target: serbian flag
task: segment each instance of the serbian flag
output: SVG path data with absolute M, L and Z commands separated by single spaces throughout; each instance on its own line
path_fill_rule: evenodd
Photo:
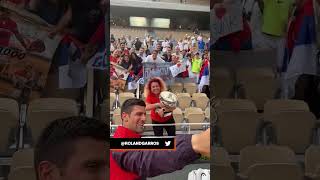
M 283 62 L 281 69 L 282 73 L 284 73 L 284 78 L 287 79 L 295 78 L 302 74 L 308 74 L 315 75 L 317 72 L 317 63 L 316 56 L 317 58 L 316 35 L 316 28 L 314 12 L 313 0 L 306 0 L 304 4 L 296 9 L 294 14 L 295 14 L 289 25 Z
M 200 71 L 199 78 L 199 84 L 198 89 L 199 87 L 198 91 L 200 92 L 202 91 L 202 87 L 205 85 L 209 85 L 209 78 L 210 78 L 209 74 L 210 70 L 209 65 L 209 60 L 207 59 L 205 59 Z

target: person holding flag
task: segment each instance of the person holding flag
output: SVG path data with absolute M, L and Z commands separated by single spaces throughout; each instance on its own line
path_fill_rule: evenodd
M 209 76 L 210 70 L 210 66 L 209 68 L 210 63 L 210 59 L 208 55 L 209 54 L 203 54 L 202 59 L 203 59 L 203 63 L 201 68 L 200 70 L 199 79 L 199 83 L 198 90 L 199 92 L 203 92 L 203 88 L 205 85 L 209 85 L 209 81 L 210 75 Z
M 286 41 L 286 46 L 281 68 L 282 78 L 282 82 L 283 96 L 287 98 L 294 96 L 295 92 L 295 87 L 298 77 L 303 74 L 316 75 L 317 73 L 317 52 L 318 52 L 316 44 L 317 43 L 316 32 L 316 21 L 314 12 L 314 8 L 316 1 L 310 0 L 297 0 L 296 3 L 295 9 L 291 18 L 289 25 Z

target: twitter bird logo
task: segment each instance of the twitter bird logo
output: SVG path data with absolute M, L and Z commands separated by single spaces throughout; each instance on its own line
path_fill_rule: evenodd
M 170 146 L 171 142 L 172 141 L 165 141 L 165 145 L 166 147 Z

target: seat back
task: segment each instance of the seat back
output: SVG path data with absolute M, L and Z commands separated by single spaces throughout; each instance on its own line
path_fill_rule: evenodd
M 203 110 L 205 110 L 208 104 L 209 100 L 210 99 L 206 96 L 200 96 L 196 98 L 195 101 L 196 107 L 198 107 L 202 109 Z
M 186 107 L 187 108 L 191 106 L 191 98 L 189 94 L 187 93 L 180 93 L 178 95 L 177 93 L 177 98 L 179 105 L 179 109 L 180 107 L 183 111 Z
M 303 154 L 308 146 L 312 143 L 313 128 L 315 127 L 316 117 L 310 112 L 283 112 L 276 114 L 272 115 L 268 120 L 272 122 L 272 126 L 273 126 L 276 139 L 276 143 L 280 145 L 284 145 L 288 146 L 292 149 L 297 153 Z
M 188 121 L 190 123 L 203 123 L 205 118 L 203 111 L 199 108 L 191 107 L 192 108 L 187 108 L 185 112 L 185 117 Z M 191 125 L 191 129 L 194 130 L 198 130 L 202 129 L 202 126 L 204 125 Z
M 129 92 L 124 92 L 119 94 L 119 98 L 120 106 L 124 103 L 124 101 L 128 99 L 135 98 L 135 95 L 133 93 Z
M 240 150 L 245 147 L 251 145 L 255 145 L 257 140 L 256 138 L 258 133 L 258 128 L 261 123 L 260 115 L 256 112 L 244 111 L 231 111 L 229 112 L 223 112 L 218 116 L 219 118 L 217 124 L 217 126 L 221 135 L 221 139 L 223 147 L 225 147 L 228 152 L 231 153 L 239 154 Z
M 295 180 L 304 180 L 304 177 L 301 169 L 297 164 L 291 163 L 276 163 L 274 164 L 256 164 L 250 167 L 248 173 L 248 180 L 282 180 L 286 179 Z
M 35 171 L 33 167 L 22 167 L 24 168 L 20 168 L 14 169 L 12 172 L 11 170 L 8 176 L 8 180 L 34 180 L 38 179 L 36 177 Z
M 262 164 L 279 163 L 293 163 L 293 164 L 297 163 L 296 159 L 295 154 L 292 150 L 285 146 L 267 145 L 269 146 L 248 146 L 242 149 L 240 152 L 239 171 L 241 175 L 248 175 L 248 173 L 249 167 L 253 165 L 258 163 Z
M 214 96 L 218 97 L 219 98 L 230 98 L 233 90 L 234 84 L 234 78 L 232 74 L 228 69 L 224 68 L 215 68 L 214 72 L 213 73 L 213 88 Z
M 170 88 L 171 92 L 176 93 L 174 94 L 181 93 L 182 93 L 183 89 L 183 84 L 181 83 L 175 83 L 171 85 Z
M 245 99 L 221 99 L 220 101 L 219 99 L 216 108 L 217 112 L 232 111 L 249 111 L 256 112 L 257 110 L 257 109 L 253 101 Z
M 9 142 L 10 130 L 11 132 L 14 128 L 18 128 L 19 120 L 19 106 L 17 102 L 15 100 L 7 98 L 0 98 L 0 114 L 1 118 L 0 133 L 0 152 L 6 152 L 9 145 Z
M 265 103 L 264 108 L 264 114 L 270 114 L 268 115 L 274 114 L 285 111 L 310 111 L 307 103 L 301 100 L 283 99 L 272 99 L 274 100 L 269 100 Z
M 268 99 L 274 99 L 277 86 L 277 82 L 275 78 L 275 74 L 273 70 L 270 68 L 241 68 L 237 70 L 236 74 L 237 82 L 242 88 L 244 96 L 243 98 L 249 99 L 255 102 L 256 105 L 259 110 L 263 110 L 263 107 L 265 103 Z
M 184 84 L 184 88 L 186 92 L 192 94 L 197 92 L 197 87 L 195 83 L 184 83 L 183 86 Z
M 61 98 L 42 98 L 31 101 L 28 107 L 27 114 L 27 124 L 30 128 L 32 133 L 33 142 L 36 142 L 37 139 L 41 133 L 43 129 L 47 127 L 48 124 L 55 120 L 74 116 L 77 116 L 79 112 L 78 111 L 77 103 L 74 100 Z
M 320 146 L 318 145 L 312 145 L 306 150 L 305 157 L 305 174 L 310 177 L 315 175 L 318 173 L 316 172 L 320 170 Z
M 236 178 L 234 170 L 231 165 L 220 165 L 220 164 L 218 165 L 214 164 L 212 168 L 213 170 L 213 171 L 212 175 L 213 179 L 218 180 L 235 180 Z
M 27 149 L 20 149 L 14 153 L 12 159 L 12 163 L 10 169 L 13 170 L 20 168 L 27 167 L 34 167 L 34 150 L 29 148 Z
M 122 109 L 118 108 L 114 110 L 113 117 L 113 123 L 116 125 L 121 125 L 122 124 L 121 115 L 121 110 Z

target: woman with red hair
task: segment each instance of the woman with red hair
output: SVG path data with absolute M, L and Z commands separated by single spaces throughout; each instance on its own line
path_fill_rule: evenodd
M 146 109 L 147 111 L 151 111 L 151 115 L 152 123 L 155 124 L 173 124 L 175 123 L 174 119 L 172 115 L 164 116 L 164 109 L 163 111 L 164 106 L 160 101 L 160 97 L 159 97 L 161 92 L 166 90 L 167 89 L 165 83 L 161 78 L 157 77 L 153 78 L 151 78 L 148 82 L 145 87 L 144 92 L 146 99 Z M 176 134 L 176 130 L 175 125 L 171 125 L 173 126 L 153 126 L 153 131 L 154 129 L 155 136 L 163 136 L 163 129 L 166 129 L 168 136 L 175 136 Z

